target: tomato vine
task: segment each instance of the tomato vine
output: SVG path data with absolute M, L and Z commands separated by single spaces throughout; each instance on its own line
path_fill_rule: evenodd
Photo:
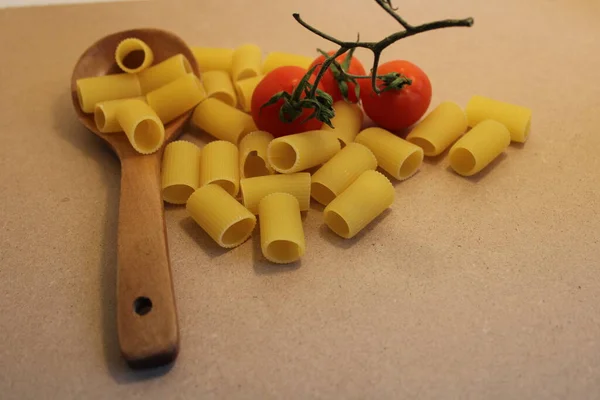
M 294 19 L 305 28 L 317 35 L 339 46 L 338 50 L 331 55 L 326 57 L 313 82 L 308 81 L 315 68 L 309 70 L 292 94 L 285 92 L 276 93 L 263 107 L 273 104 L 283 98 L 285 102 L 285 109 L 280 114 L 281 121 L 290 122 L 302 114 L 303 109 L 312 109 L 313 111 L 309 118 L 316 118 L 332 127 L 331 119 L 335 115 L 331 96 L 319 89 L 318 85 L 327 70 L 333 67 L 338 78 L 347 81 L 356 82 L 355 79 L 370 79 L 373 91 L 378 94 L 390 90 L 401 90 L 404 86 L 412 84 L 410 79 L 398 73 L 391 73 L 383 75 L 377 75 L 377 70 L 382 52 L 389 46 L 402 39 L 425 32 L 450 27 L 471 27 L 474 22 L 473 18 L 440 20 L 417 25 L 410 24 L 396 12 L 397 8 L 393 7 L 391 0 L 376 0 L 374 1 L 399 23 L 404 29 L 394 33 L 376 42 L 350 41 L 343 41 L 323 32 L 304 21 L 297 12 L 293 14 Z M 370 50 L 373 54 L 373 65 L 371 69 L 371 74 L 362 76 L 349 74 L 336 62 L 336 58 L 348 52 L 352 52 L 357 48 L 364 48 Z M 378 78 L 383 84 L 383 90 L 377 86 Z M 300 93 L 304 93 L 304 98 L 300 97 Z

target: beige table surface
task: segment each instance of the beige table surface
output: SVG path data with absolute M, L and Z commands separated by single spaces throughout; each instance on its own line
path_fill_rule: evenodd
M 415 23 L 440 18 L 474 16 L 475 27 L 432 32 L 397 43 L 383 58 L 406 58 L 420 65 L 432 77 L 435 104 L 448 98 L 464 105 L 473 93 L 529 105 L 535 113 L 532 134 L 526 146 L 511 146 L 499 162 L 476 179 L 464 179 L 448 171 L 446 159 L 426 163 L 416 177 L 396 185 L 397 199 L 389 212 L 353 241 L 343 241 L 325 229 L 317 207 L 306 216 L 307 254 L 299 265 L 287 269 L 264 263 L 255 239 L 231 251 L 222 251 L 188 218 L 184 209 L 167 207 L 166 218 L 181 333 L 181 353 L 174 366 L 144 373 L 131 373 L 119 358 L 114 320 L 119 163 L 102 142 L 77 124 L 68 92 L 70 71 L 80 53 L 100 36 L 126 28 L 151 26 L 172 30 L 194 45 L 235 46 L 245 42 L 257 42 L 265 51 L 290 50 L 310 56 L 316 46 L 330 46 L 296 24 L 290 14 L 297 11 L 315 25 L 341 38 L 377 39 L 399 27 L 370 0 L 334 1 L 203 0 L 190 2 L 109 4 L 1 10 L 0 24 L 0 399 L 228 398 L 370 398 L 453 399 L 598 398 L 600 394 L 600 192 L 600 26 L 600 3 L 595 0 L 397 0 L 406 18 Z

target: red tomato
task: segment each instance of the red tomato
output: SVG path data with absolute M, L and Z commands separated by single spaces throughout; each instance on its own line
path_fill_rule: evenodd
M 393 72 L 398 72 L 412 80 L 412 84 L 404 86 L 401 90 L 390 90 L 378 95 L 374 93 L 370 79 L 360 79 L 361 99 L 364 111 L 374 122 L 382 128 L 392 131 L 398 131 L 409 127 L 415 123 L 424 115 L 430 104 L 432 93 L 431 83 L 426 74 L 417 66 L 407 61 L 397 60 L 382 64 L 378 68 L 377 75 L 383 75 Z M 382 90 L 385 86 L 379 79 L 377 87 Z
M 324 91 L 332 96 L 334 102 L 344 99 L 340 90 L 339 83 L 334 73 L 330 67 L 323 76 L 320 82 L 323 85 Z M 349 67 L 346 71 L 347 72 L 354 75 L 366 75 L 365 70 L 358 58 L 352 57 Z M 355 93 L 355 84 L 351 82 L 347 82 L 348 88 L 348 100 L 355 104 L 358 100 Z M 309 69 L 318 64 L 323 64 L 325 59 L 324 55 L 321 55 L 314 60 L 309 68 Z M 336 61 L 341 65 L 344 61 L 348 53 L 336 57 Z M 316 76 L 322 67 L 317 67 L 312 74 Z M 328 55 L 333 55 L 336 51 L 329 51 Z
M 281 120 L 279 114 L 281 106 L 285 103 L 283 98 L 275 103 L 261 109 L 261 107 L 270 100 L 272 96 L 282 91 L 292 94 L 297 84 L 301 81 L 307 70 L 296 66 L 284 66 L 275 69 L 267 74 L 260 82 L 255 89 L 252 97 L 251 106 L 251 111 L 253 119 L 258 129 L 269 132 L 276 137 L 312 130 L 319 130 L 323 123 L 315 118 L 302 122 L 311 115 L 313 111 L 312 109 L 305 109 L 300 116 L 290 123 Z

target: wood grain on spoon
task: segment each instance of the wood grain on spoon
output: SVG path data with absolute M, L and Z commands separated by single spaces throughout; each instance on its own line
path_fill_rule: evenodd
M 128 364 L 135 368 L 153 367 L 171 362 L 176 358 L 179 347 L 179 333 L 172 281 L 160 184 L 160 164 L 164 146 L 179 135 L 183 126 L 192 114 L 191 110 L 165 126 L 165 143 L 156 153 L 149 155 L 137 154 L 123 133 L 101 133 L 96 128 L 93 114 L 85 114 L 81 109 L 77 98 L 76 79 L 122 72 L 117 67 L 114 57 L 116 46 L 124 39 L 134 37 L 146 42 L 154 53 L 154 64 L 177 54 L 184 54 L 195 73 L 199 75 L 197 63 L 191 51 L 181 39 L 171 33 L 156 29 L 140 29 L 120 32 L 105 37 L 94 44 L 80 57 L 73 71 L 71 82 L 71 90 L 73 105 L 80 121 L 91 131 L 106 141 L 120 159 L 122 172 L 119 214 L 117 259 L 118 264 L 117 283 L 117 325 L 120 349 Z

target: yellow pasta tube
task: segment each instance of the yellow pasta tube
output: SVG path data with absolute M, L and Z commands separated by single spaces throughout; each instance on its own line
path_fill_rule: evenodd
M 282 52 L 272 52 L 267 54 L 264 61 L 262 68 L 262 73 L 266 74 L 279 67 L 284 66 L 296 66 L 308 69 L 314 58 L 309 57 L 305 56 Z
M 294 196 L 287 193 L 274 193 L 265 197 L 260 201 L 259 208 L 259 216 L 261 247 L 262 252 L 266 259 L 272 262 L 280 264 L 290 263 L 298 260 L 305 254 L 305 240 L 298 200 Z
M 331 131 L 340 140 L 342 147 L 354 141 L 356 135 L 360 132 L 363 120 L 363 114 L 362 110 L 358 104 L 350 104 L 345 101 L 339 101 L 334 104 L 335 117 L 331 121 L 334 128 L 332 128 L 324 123 L 321 129 L 325 131 Z
M 199 128 L 218 139 L 228 141 L 237 145 L 241 139 L 248 133 L 257 129 L 251 116 L 214 98 L 209 98 L 199 104 L 194 111 L 192 118 L 192 122 Z
M 192 193 L 199 187 L 200 177 L 200 162 L 201 152 L 198 146 L 188 141 L 179 140 L 169 143 L 165 149 L 162 162 L 161 175 L 161 187 L 163 200 L 169 203 L 176 204 L 185 204 Z
M 489 119 L 495 120 L 505 125 L 508 129 L 511 135 L 511 140 L 515 142 L 524 143 L 527 139 L 530 132 L 532 113 L 531 109 L 521 106 L 495 100 L 485 97 L 476 95 L 471 98 L 466 107 L 466 112 L 469 124 L 469 126 L 473 127 L 482 121 Z
M 131 99 L 110 100 L 102 102 L 96 104 L 94 111 L 94 118 L 97 129 L 103 133 L 111 133 L 123 131 L 116 117 L 116 110 L 123 102 Z M 145 102 L 145 95 L 133 98 Z
M 364 145 L 370 149 L 377 159 L 378 165 L 396 179 L 403 180 L 408 178 L 417 172 L 422 163 L 424 155 L 423 151 L 420 147 L 405 140 L 381 128 L 367 128 L 356 136 L 355 141 Z
M 191 216 L 199 225 L 216 243 L 225 248 L 232 248 L 241 244 L 249 238 L 256 224 L 256 217 L 245 208 L 220 186 L 214 184 L 210 184 L 197 189 L 189 198 L 185 207 Z
M 261 69 L 261 50 L 257 45 L 251 44 L 245 44 L 235 49 L 232 58 L 231 72 L 233 81 L 236 81 L 253 77 L 260 75 Z
M 209 98 L 215 98 L 235 108 L 237 104 L 237 97 L 233 87 L 230 74 L 224 71 L 219 71 L 215 70 L 213 71 L 208 71 L 202 74 L 202 83 L 206 92 L 206 96 Z
M 242 201 L 246 208 L 254 214 L 258 214 L 260 201 L 266 196 L 270 194 L 279 192 L 291 194 L 296 197 L 299 203 L 300 210 L 304 211 L 308 210 L 310 203 L 311 177 L 309 173 L 298 173 L 296 174 L 263 176 L 244 179 L 240 180 L 240 185 L 242 196 Z
M 422 148 L 425 156 L 436 156 L 440 154 L 444 151 L 466 131 L 467 127 L 467 121 L 465 113 L 460 106 L 452 102 L 443 102 L 429 114 L 411 131 L 407 137 L 408 141 Z
M 263 131 L 254 131 L 245 136 L 240 142 L 239 146 L 240 160 L 240 178 L 249 178 L 259 176 L 269 175 L 273 173 L 273 171 L 267 161 L 267 147 L 273 137 L 270 133 Z
M 178 54 L 163 61 L 144 70 L 137 74 L 140 83 L 142 94 L 145 94 L 161 87 L 189 73 L 193 73 L 192 67 L 186 57 L 181 54 Z
M 123 102 L 117 109 L 116 114 L 117 120 L 125 133 L 133 148 L 141 154 L 150 154 L 155 152 L 161 147 L 164 142 L 165 138 L 164 126 L 154 111 L 143 101 L 134 99 Z
M 235 88 L 237 95 L 237 97 L 243 111 L 247 112 L 251 111 L 252 96 L 256 87 L 264 77 L 263 75 L 259 75 L 254 77 L 241 80 L 234 83 Z
M 328 204 L 351 184 L 364 172 L 368 170 L 375 170 L 377 167 L 377 160 L 371 151 L 363 145 L 358 143 L 350 143 L 319 169 L 312 177 L 311 195 L 315 200 L 324 205 Z
M 282 173 L 292 173 L 304 170 L 324 163 L 333 157 L 340 149 L 340 144 L 336 137 L 328 132 L 320 130 L 315 130 L 281 137 L 277 138 L 270 142 L 267 152 L 268 162 L 275 171 Z
M 330 229 L 343 238 L 351 238 L 359 232 L 371 222 L 393 203 L 395 195 L 394 188 L 386 177 L 377 171 L 369 170 L 364 172 L 345 190 L 341 194 L 328 204 L 324 211 L 324 217 L 325 223 Z
M 229 73 L 231 72 L 231 67 L 234 50 L 226 48 L 216 48 L 192 46 L 191 48 L 201 73 L 216 70 L 225 71 Z
M 140 84 L 137 76 L 130 74 L 125 73 L 85 78 L 76 80 L 77 95 L 81 109 L 86 113 L 93 113 L 96 104 L 104 101 L 136 97 L 142 95 Z
M 458 174 L 465 176 L 470 176 L 475 174 L 487 166 L 509 146 L 511 139 L 510 133 L 506 127 L 499 122 L 492 120 L 485 120 L 478 124 L 454 144 L 449 153 L 450 165 Z
M 202 156 L 200 162 L 200 186 L 204 186 L 208 184 L 216 184 L 220 186 L 233 196 L 237 196 L 239 189 L 239 155 L 238 148 L 233 144 L 229 142 L 220 140 L 208 143 L 202 150 Z
M 115 52 L 115 59 L 118 65 L 124 72 L 131 73 L 138 73 L 152 65 L 154 58 L 153 52 L 145 42 L 137 38 L 128 38 L 121 41 L 118 45 Z
M 147 101 L 151 108 L 155 110 L 161 121 L 165 124 L 169 122 L 190 110 L 206 98 L 206 94 L 200 81 L 196 75 L 189 73 L 151 92 L 146 95 Z

